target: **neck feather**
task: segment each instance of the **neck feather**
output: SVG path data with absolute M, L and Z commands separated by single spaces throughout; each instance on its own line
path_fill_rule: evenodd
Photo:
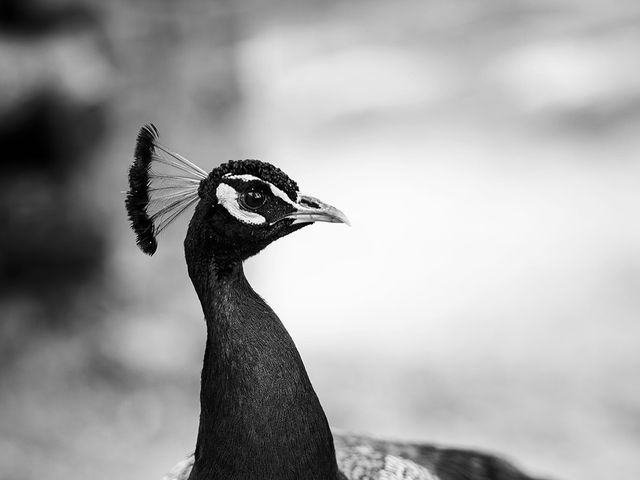
M 245 278 L 241 263 L 226 266 L 223 271 L 217 268 L 214 254 L 204 255 L 208 250 L 188 235 L 185 243 L 189 273 L 202 305 L 207 325 L 207 340 L 201 382 L 201 412 L 194 467 L 190 480 L 234 479 L 291 480 L 300 478 L 330 480 L 339 479 L 332 436 L 325 415 L 311 384 L 300 356 L 290 336 L 274 312 L 253 290 Z

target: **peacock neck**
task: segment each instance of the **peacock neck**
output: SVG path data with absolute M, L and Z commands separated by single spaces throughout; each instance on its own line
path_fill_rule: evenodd
M 311 384 L 300 356 L 290 336 L 274 312 L 251 287 L 245 277 L 241 263 L 219 267 L 213 254 L 207 259 L 201 255 L 202 249 L 194 249 L 192 243 L 185 242 L 190 276 L 202 304 L 207 326 L 207 340 L 201 379 L 201 412 L 194 466 L 190 480 L 235 479 L 286 480 L 301 479 L 335 480 L 339 478 L 332 436 L 323 410 Z

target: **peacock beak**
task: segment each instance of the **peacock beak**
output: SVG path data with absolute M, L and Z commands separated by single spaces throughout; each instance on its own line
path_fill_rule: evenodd
M 304 223 L 322 222 L 337 223 L 343 223 L 350 226 L 350 222 L 346 215 L 338 209 L 321 201 L 314 197 L 299 194 L 297 203 L 295 204 L 296 210 L 291 213 L 286 215 L 284 218 L 294 219 L 293 224 Z

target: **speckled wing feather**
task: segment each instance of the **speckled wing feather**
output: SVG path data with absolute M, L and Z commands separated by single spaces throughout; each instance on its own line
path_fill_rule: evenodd
M 358 445 L 345 447 L 336 450 L 337 463 L 340 470 L 349 480 L 439 480 L 428 469 L 410 460 L 399 457 L 375 450 L 368 445 Z
M 416 444 L 373 439 L 369 437 L 339 433 L 333 433 L 338 467 L 348 480 L 535 480 L 534 477 L 527 476 L 505 460 L 490 454 L 470 450 L 446 448 L 427 444 Z M 194 459 L 193 454 L 176 465 L 170 473 L 165 476 L 162 480 L 187 480 L 193 466 Z
M 502 458 L 489 454 L 472 450 L 446 448 L 428 444 L 417 444 L 375 439 L 358 435 L 338 434 L 334 432 L 334 439 L 338 464 L 341 470 L 349 480 L 532 480 L 535 478 L 526 475 Z M 363 467 L 374 463 L 374 467 Z
M 173 467 L 174 468 L 161 479 L 163 480 L 186 480 L 188 479 L 194 464 L 194 455 L 193 453 Z

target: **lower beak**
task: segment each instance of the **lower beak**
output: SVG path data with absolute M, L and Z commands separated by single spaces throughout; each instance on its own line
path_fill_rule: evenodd
M 344 213 L 332 206 L 324 203 L 316 198 L 304 195 L 300 195 L 297 202 L 295 211 L 285 216 L 284 218 L 294 219 L 293 224 L 304 223 L 322 222 L 337 223 L 343 223 L 350 226 L 350 222 Z

